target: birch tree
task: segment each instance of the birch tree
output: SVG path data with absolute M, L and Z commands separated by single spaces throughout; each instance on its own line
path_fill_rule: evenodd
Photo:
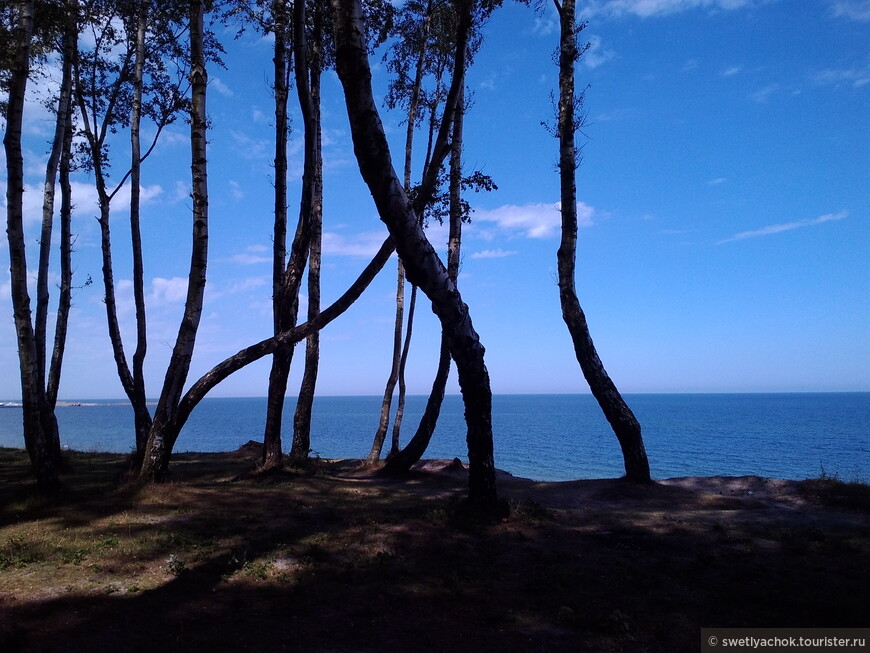
M 134 468 L 141 462 L 152 420 L 147 404 L 144 371 L 147 343 L 144 271 L 140 221 L 141 165 L 154 149 L 162 132 L 188 104 L 186 93 L 190 85 L 187 78 L 188 64 L 181 40 L 187 24 L 179 3 L 157 3 L 152 0 L 138 0 L 128 4 L 114 2 L 94 3 L 83 20 L 93 47 L 77 49 L 74 65 L 77 80 L 75 96 L 83 139 L 79 149 L 80 162 L 93 176 L 98 198 L 104 298 L 108 331 L 117 373 L 123 389 L 133 407 L 136 449 Z M 136 347 L 130 365 L 124 346 L 118 317 L 111 233 L 112 202 L 129 180 L 131 197 L 130 216 L 133 290 L 136 319 Z M 110 135 L 127 126 L 130 131 L 131 158 L 129 167 L 116 183 L 109 176 Z M 146 116 L 152 120 L 156 128 L 150 143 L 144 153 L 140 140 L 141 120 Z
M 34 6 L 33 1 L 21 1 L 15 7 L 14 49 L 11 54 L 6 83 L 8 90 L 6 109 L 6 129 L 3 140 L 6 158 L 7 176 L 7 238 L 9 247 L 11 292 L 18 348 L 21 385 L 24 439 L 39 490 L 52 495 L 60 490 L 61 455 L 57 421 L 53 409 L 48 400 L 44 384 L 44 348 L 42 352 L 42 366 L 32 316 L 30 298 L 27 285 L 27 266 L 23 216 L 24 168 L 21 140 L 26 88 L 30 72 L 31 45 L 33 40 Z M 58 111 L 58 121 L 63 120 L 63 112 Z
M 167 474 L 171 445 L 174 440 L 173 424 L 178 411 L 194 350 L 197 332 L 202 312 L 206 279 L 208 244 L 207 114 L 206 105 L 208 79 L 205 56 L 204 0 L 191 0 L 189 8 L 190 74 L 191 95 L 190 116 L 192 203 L 192 252 L 184 311 L 146 444 L 140 478 L 147 480 L 164 480 Z
M 559 291 L 563 317 L 572 339 L 576 356 L 583 374 L 621 446 L 627 479 L 640 483 L 650 483 L 650 470 L 639 423 L 606 371 L 593 342 L 584 313 L 580 305 L 575 288 L 577 234 L 578 230 L 576 176 L 578 160 L 575 142 L 576 133 L 582 121 L 576 110 L 582 102 L 582 95 L 578 97 L 575 91 L 574 67 L 582 52 L 577 47 L 577 35 L 586 25 L 576 25 L 574 0 L 554 0 L 560 21 L 558 135 L 560 146 L 559 162 L 562 224 L 561 240 L 557 255 Z
M 484 349 L 472 324 L 468 309 L 424 232 L 414 207 L 394 169 L 386 137 L 372 94 L 370 69 L 363 35 L 364 28 L 359 0 L 332 0 L 336 11 L 336 58 L 338 74 L 343 86 L 355 153 L 363 178 L 368 186 L 381 217 L 394 240 L 410 281 L 419 286 L 431 301 L 433 310 L 440 320 L 459 374 L 459 382 L 465 404 L 469 463 L 469 501 L 483 510 L 495 510 L 497 503 L 492 437 L 491 404 L 492 398 L 488 373 L 484 360 Z M 467 35 L 471 25 L 473 7 L 469 0 L 458 2 L 460 28 L 454 76 L 450 91 L 449 112 L 455 110 L 463 80 Z

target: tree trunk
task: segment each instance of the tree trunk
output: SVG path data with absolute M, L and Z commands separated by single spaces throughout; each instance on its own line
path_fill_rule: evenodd
M 399 449 L 399 439 L 404 412 L 406 393 L 405 372 L 413 330 L 417 291 L 416 286 L 412 286 L 411 297 L 409 303 L 407 329 L 402 343 L 402 324 L 404 309 L 405 270 L 400 258 L 397 264 L 396 325 L 391 372 L 384 398 L 378 432 L 374 441 L 378 443 L 378 456 L 384 439 L 389 422 L 392 395 L 398 382 L 399 388 L 396 413 L 394 418 L 390 449 L 388 457 L 395 455 Z M 429 43 L 429 34 L 432 17 L 432 4 L 431 0 L 427 4 L 421 28 L 420 48 L 416 59 L 414 81 L 408 101 L 403 177 L 404 191 L 410 195 L 411 187 L 414 135 L 416 126 Z M 371 453 L 368 460 L 372 460 Z
M 401 358 L 402 344 L 402 334 L 404 318 L 404 294 L 405 278 L 404 267 L 399 259 L 397 266 L 396 308 L 393 343 L 390 373 L 386 385 L 382 402 L 381 411 L 378 428 L 376 432 L 370 452 L 367 458 L 367 462 L 372 463 L 379 460 L 384 442 L 390 419 L 391 403 L 398 377 Z
M 29 69 L 29 62 L 33 25 L 33 1 L 18 2 L 15 55 L 9 81 L 4 145 L 7 165 L 7 236 L 9 244 L 11 293 L 18 346 L 22 397 L 24 440 L 37 481 L 37 487 L 42 493 L 53 494 L 59 491 L 60 444 L 54 412 L 47 405 L 31 315 L 30 300 L 27 287 L 27 270 L 23 221 L 24 170 L 21 143 L 24 101 Z
M 428 400 L 416 432 L 405 448 L 391 455 L 382 471 L 384 475 L 400 475 L 406 473 L 423 455 L 428 447 L 439 417 L 450 369 L 450 358 L 446 340 L 442 335 L 438 367 Z M 451 142 L 450 181 L 450 212 L 448 242 L 448 277 L 457 285 L 460 260 L 462 217 L 461 201 L 462 159 L 462 139 L 464 120 L 464 91 L 460 96 L 456 117 L 453 123 L 453 136 Z
M 289 91 L 287 56 L 287 41 L 289 25 L 285 0 L 275 0 L 272 4 L 275 40 L 274 48 L 275 132 L 275 178 L 273 260 L 273 323 L 275 335 L 294 325 L 285 323 L 286 318 L 283 307 L 286 292 L 285 285 L 287 222 L 287 154 L 288 120 L 287 107 Z M 292 348 L 277 350 L 273 356 L 270 373 L 261 468 L 266 469 L 282 466 L 283 458 L 281 437 L 282 429 L 284 398 L 293 352 Z
M 304 125 L 304 155 L 302 189 L 300 200 L 299 219 L 282 285 L 279 322 L 281 331 L 292 328 L 296 323 L 298 315 L 299 295 L 303 273 L 309 253 L 314 195 L 315 164 L 318 156 L 315 119 L 309 75 L 306 32 L 306 10 L 304 2 L 295 2 L 293 11 L 294 36 L 293 40 L 296 87 Z M 270 461 L 280 460 L 280 449 L 284 402 L 294 347 L 281 347 L 274 353 L 268 393 L 263 468 L 268 468 Z
M 131 184 L 130 217 L 133 269 L 133 283 L 136 325 L 136 348 L 133 355 L 132 384 L 131 390 L 133 395 L 131 400 L 134 410 L 136 449 L 133 465 L 134 470 L 140 468 L 152 421 L 147 405 L 144 375 L 144 362 L 147 352 L 147 335 L 144 284 L 144 267 L 141 238 L 140 215 L 141 160 L 140 127 L 142 111 L 143 77 L 145 53 L 146 25 L 146 7 L 144 2 L 140 2 L 137 8 L 134 74 L 134 92 L 131 115 L 130 131 L 131 139 L 131 163 L 130 178 Z
M 405 374 L 412 336 L 416 305 L 417 286 L 412 286 L 411 297 L 409 305 L 406 331 L 398 369 L 398 384 L 399 388 L 397 400 L 397 407 L 394 419 L 391 440 L 391 445 L 388 457 L 395 455 L 399 450 L 399 444 L 406 400 L 406 378 Z
M 314 159 L 313 164 L 311 216 L 308 281 L 308 322 L 315 320 L 320 312 L 320 278 L 322 247 L 323 183 L 322 164 L 321 108 L 320 97 L 322 62 L 323 23 L 322 4 L 318 1 L 315 5 L 313 33 L 309 66 L 311 73 L 310 89 L 315 143 L 313 151 Z M 319 365 L 319 332 L 315 331 L 306 338 L 306 351 L 303 377 L 300 387 L 294 418 L 294 433 L 290 456 L 292 466 L 306 466 L 310 449 L 312 411 Z
M 177 435 L 172 428 L 190 366 L 202 310 L 206 279 L 208 243 L 207 120 L 206 104 L 207 76 L 203 50 L 204 34 L 203 18 L 204 0 L 192 0 L 190 4 L 191 91 L 192 97 L 190 116 L 192 160 L 191 164 L 193 209 L 192 252 L 185 309 L 166 374 L 148 440 L 140 477 L 147 480 L 162 480 L 166 478 L 172 446 Z
M 484 361 L 484 349 L 472 324 L 468 309 L 428 239 L 393 167 L 388 145 L 372 94 L 370 69 L 364 39 L 359 0 L 334 0 L 337 16 L 336 21 L 337 69 L 344 91 L 356 157 L 363 177 L 373 197 L 380 216 L 390 231 L 410 281 L 419 286 L 432 302 L 433 310 L 440 320 L 459 373 L 459 381 L 465 404 L 469 466 L 469 500 L 482 510 L 494 510 L 498 506 L 493 455 L 491 411 L 491 392 L 488 373 Z M 460 33 L 467 35 L 470 24 L 470 7 L 466 1 L 460 10 Z M 466 53 L 458 48 L 456 58 L 458 75 L 454 75 L 454 84 L 462 82 Z
M 73 129 L 71 124 L 72 106 L 71 97 L 72 75 L 72 64 L 77 37 L 76 11 L 77 7 L 77 0 L 67 0 L 67 13 L 63 43 L 63 71 L 61 97 L 58 107 L 59 120 L 62 118 L 64 124 L 59 167 L 61 195 L 60 222 L 60 286 L 53 348 L 48 374 L 46 398 L 49 408 L 53 411 L 56 405 L 59 388 L 71 304 L 72 276 L 71 252 L 72 248 L 71 218 L 72 208 L 70 170 Z
M 576 173 L 577 161 L 574 139 L 576 131 L 574 65 L 579 56 L 576 45 L 575 10 L 574 0 L 565 0 L 562 4 L 555 3 L 560 15 L 560 88 L 558 130 L 560 145 L 560 158 L 562 237 L 557 256 L 560 296 L 563 318 L 571 335 L 577 360 L 592 392 L 611 426 L 621 446 L 627 478 L 638 483 L 650 483 L 649 465 L 642 438 L 640 425 L 604 368 L 593 343 L 585 316 L 577 297 L 575 287 L 575 272 L 577 229 Z

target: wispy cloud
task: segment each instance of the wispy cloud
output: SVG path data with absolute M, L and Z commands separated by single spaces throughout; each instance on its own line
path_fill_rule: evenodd
M 732 66 L 723 70 L 720 74 L 724 77 L 730 77 L 736 75 L 742 71 L 742 66 Z
M 716 186 L 721 185 L 727 182 L 727 178 L 725 177 L 718 177 L 708 181 L 707 184 L 711 186 Z
M 673 14 L 695 9 L 732 10 L 738 9 L 756 4 L 756 0 L 592 0 L 583 11 L 584 16 L 599 15 L 603 14 L 613 17 L 632 15 L 644 18 L 653 16 Z
M 750 99 L 758 103 L 764 103 L 768 101 L 772 95 L 773 95 L 782 89 L 779 84 L 770 84 L 758 90 L 750 95 Z
M 833 4 L 832 9 L 834 16 L 843 17 L 861 22 L 866 22 L 870 21 L 870 0 L 839 0 Z
M 231 88 L 224 83 L 219 77 L 213 77 L 208 81 L 208 86 L 216 91 L 223 96 L 230 97 L 234 96 L 234 93 Z
M 502 230 L 513 232 L 518 232 L 528 238 L 541 239 L 553 237 L 561 226 L 561 204 L 536 203 L 523 205 L 507 205 L 491 210 L 476 210 L 474 216 L 475 223 L 486 222 L 493 223 Z M 594 208 L 581 202 L 577 205 L 578 213 L 578 221 L 581 226 L 591 226 L 593 222 Z
M 841 69 L 825 69 L 814 74 L 812 78 L 815 83 L 819 85 L 841 86 L 846 85 L 856 88 L 861 87 L 870 83 L 870 64 L 860 67 Z
M 269 157 L 269 141 L 266 139 L 257 139 L 243 133 L 231 129 L 230 134 L 235 146 L 234 152 L 241 158 L 248 160 L 264 159 Z
M 601 37 L 597 35 L 590 35 L 588 39 L 590 46 L 581 59 L 581 62 L 589 69 L 595 69 L 616 57 L 616 52 L 611 49 L 603 47 Z
M 99 208 L 97 192 L 93 184 L 75 181 L 71 183 L 74 212 L 74 217 L 98 216 Z M 33 224 L 42 221 L 43 187 L 39 184 L 25 184 L 25 190 L 23 198 L 23 208 L 25 224 Z M 129 182 L 120 189 L 113 199 L 111 205 L 112 210 L 118 212 L 129 211 L 131 194 Z M 163 194 L 163 189 L 159 184 L 145 186 L 140 186 L 140 204 L 144 206 L 150 204 Z M 0 185 L 0 205 L 5 213 L 6 203 L 6 185 L 4 180 Z M 59 199 L 56 199 L 55 212 L 59 207 Z
M 741 232 L 733 236 L 720 241 L 716 244 L 721 244 L 784 232 L 806 227 L 814 226 L 828 222 L 841 220 L 849 216 L 849 212 L 844 210 L 837 213 L 825 214 L 813 219 L 806 219 L 788 223 L 771 225 L 755 230 Z
M 497 249 L 490 249 L 484 250 L 471 254 L 470 258 L 475 259 L 489 259 L 510 257 L 519 253 L 514 250 L 504 250 L 499 248 Z
M 322 248 L 324 254 L 339 256 L 352 256 L 369 257 L 375 254 L 379 249 L 387 235 L 387 231 L 366 232 L 352 235 L 348 235 L 332 232 L 324 232 Z
M 241 253 L 229 257 L 228 261 L 242 265 L 252 265 L 264 263 L 270 263 L 272 259 L 268 252 L 268 248 L 263 245 L 254 245 L 248 247 Z

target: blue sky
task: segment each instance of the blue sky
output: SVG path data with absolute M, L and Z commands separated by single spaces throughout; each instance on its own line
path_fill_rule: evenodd
M 870 3 L 858 0 L 604 0 L 584 4 L 592 47 L 577 69 L 578 84 L 587 84 L 588 137 L 578 181 L 581 220 L 577 288 L 602 360 L 623 392 L 870 391 L 870 47 Z M 557 143 L 539 124 L 552 119 L 551 93 L 558 82 L 552 55 L 559 39 L 555 13 L 509 4 L 493 16 L 468 81 L 475 103 L 466 120 L 466 166 L 492 175 L 500 190 L 470 197 L 475 212 L 465 230 L 460 286 L 484 345 L 495 393 L 586 393 L 560 313 L 554 266 L 559 237 Z M 210 70 L 210 261 L 206 303 L 192 370 L 193 379 L 229 354 L 269 335 L 271 327 L 271 42 L 250 34 L 235 42 L 227 33 L 227 69 Z M 189 254 L 189 158 L 185 125 L 169 128 L 142 172 L 150 348 L 147 366 L 149 394 L 157 396 L 181 312 Z M 354 162 L 339 84 L 333 72 L 324 77 L 325 225 L 323 299 L 328 304 L 348 286 L 386 235 Z M 76 290 L 61 398 L 121 398 L 108 343 L 102 297 L 95 196 L 85 175 L 76 178 L 76 280 L 92 275 L 95 285 Z M 389 371 L 396 263 L 390 263 L 356 306 L 323 332 L 320 394 L 380 394 Z M 27 113 L 28 254 L 35 255 L 40 182 L 50 128 L 45 112 L 33 101 Z M 408 375 L 409 393 L 427 393 L 436 366 L 439 328 L 424 298 L 420 307 Z M 18 398 L 17 358 L 8 279 L 8 250 L 1 248 L 0 398 Z M 115 256 L 123 332 L 131 344 L 134 331 L 124 191 L 114 203 Z M 225 381 L 214 396 L 265 395 L 269 364 L 260 363 Z M 298 203 L 302 134 L 294 132 L 291 143 L 291 215 Z M 404 144 L 401 117 L 382 111 L 397 155 Z M 382 96 L 388 74 L 375 58 L 375 85 Z M 429 237 L 442 250 L 447 229 L 435 226 Z M 118 171 L 127 145 L 113 144 Z M 301 372 L 301 354 L 290 387 L 293 395 Z

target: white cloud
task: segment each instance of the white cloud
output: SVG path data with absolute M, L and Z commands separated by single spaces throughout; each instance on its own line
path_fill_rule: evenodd
M 489 249 L 471 254 L 471 259 L 482 259 L 503 258 L 516 255 L 518 252 L 514 250 L 504 250 L 500 248 L 496 249 Z
M 73 211 L 75 217 L 88 216 L 99 216 L 99 205 L 97 192 L 93 184 L 73 180 L 71 184 L 72 191 Z M 43 184 L 25 184 L 25 190 L 23 198 L 23 212 L 25 225 L 35 224 L 42 220 L 43 191 Z M 113 199 L 111 205 L 113 211 L 129 211 L 130 203 L 130 184 L 121 188 Z M 163 193 L 162 186 L 156 185 L 140 186 L 140 204 L 144 206 L 152 202 Z M 6 205 L 6 182 L 0 182 L 0 192 L 2 192 L 4 213 Z M 55 203 L 55 215 L 59 209 L 60 203 L 60 196 L 56 194 Z
M 593 0 L 588 4 L 586 9 L 582 12 L 584 16 L 600 15 L 602 14 L 617 17 L 632 15 L 643 18 L 660 15 L 667 15 L 695 9 L 707 9 L 730 10 L 738 9 L 755 4 L 755 0 Z
M 269 141 L 266 139 L 256 139 L 245 134 L 231 129 L 230 135 L 235 144 L 235 151 L 238 156 L 247 160 L 251 160 L 265 158 L 269 157 Z
M 594 69 L 613 59 L 616 55 L 616 51 L 602 47 L 602 42 L 601 37 L 594 35 L 590 35 L 588 39 L 590 46 L 581 59 L 581 62 L 589 69 Z
M 239 183 L 233 180 L 229 180 L 228 185 L 229 185 L 230 193 L 234 199 L 239 200 L 244 199 L 244 194 Z
M 870 65 L 867 65 L 862 68 L 840 69 L 828 69 L 820 71 L 813 76 L 813 81 L 819 85 L 828 85 L 839 86 L 845 84 L 855 88 L 861 87 L 870 83 Z
M 777 84 L 770 84 L 751 94 L 750 97 L 754 102 L 763 103 L 767 102 L 772 95 L 781 90 L 781 87 Z
M 741 232 L 729 238 L 720 241 L 716 244 L 721 244 L 751 238 L 779 233 L 801 228 L 813 226 L 828 222 L 841 220 L 849 216 L 849 212 L 844 210 L 837 213 L 829 214 L 825 214 L 814 219 L 806 219 L 788 223 L 771 225 L 755 230 Z
M 547 36 L 553 34 L 558 33 L 559 29 L 558 20 L 550 16 L 546 17 L 535 17 L 532 29 L 532 34 L 539 36 Z
M 842 17 L 862 22 L 870 21 L 870 0 L 841 0 L 834 3 L 832 9 L 835 16 Z
M 560 203 L 550 204 L 539 203 L 522 205 L 507 205 L 491 210 L 476 209 L 474 216 L 474 222 L 493 222 L 500 229 L 512 232 L 522 232 L 526 237 L 540 239 L 553 237 L 561 227 Z M 582 226 L 591 226 L 595 209 L 579 201 L 577 206 L 578 212 L 578 223 Z
M 182 303 L 186 299 L 188 284 L 188 279 L 185 277 L 174 277 L 170 279 L 155 277 L 151 283 L 150 303 L 157 306 Z
M 231 295 L 242 294 L 271 284 L 271 275 L 262 275 L 234 280 L 227 284 L 211 284 L 207 286 L 207 301 L 211 302 L 226 296 Z
M 253 123 L 260 124 L 268 124 L 268 119 L 266 115 L 262 110 L 255 106 L 253 106 L 251 110 L 251 118 Z
M 332 232 L 323 232 L 322 250 L 325 255 L 371 257 L 378 251 L 388 235 L 385 231 L 367 232 L 349 236 Z
M 249 265 L 272 262 L 272 256 L 267 254 L 268 248 L 263 245 L 254 245 L 245 248 L 244 252 L 232 256 L 227 260 L 242 265 Z
M 721 74 L 724 77 L 730 77 L 736 75 L 742 71 L 742 66 L 731 66 L 731 67 L 724 69 Z
M 723 184 L 727 182 L 727 178 L 723 177 L 718 177 L 713 179 L 712 179 L 707 182 L 709 186 L 715 186 Z
M 231 88 L 226 85 L 220 78 L 216 77 L 212 77 L 208 82 L 208 86 L 216 91 L 223 96 L 230 97 L 234 96 L 234 93 Z

